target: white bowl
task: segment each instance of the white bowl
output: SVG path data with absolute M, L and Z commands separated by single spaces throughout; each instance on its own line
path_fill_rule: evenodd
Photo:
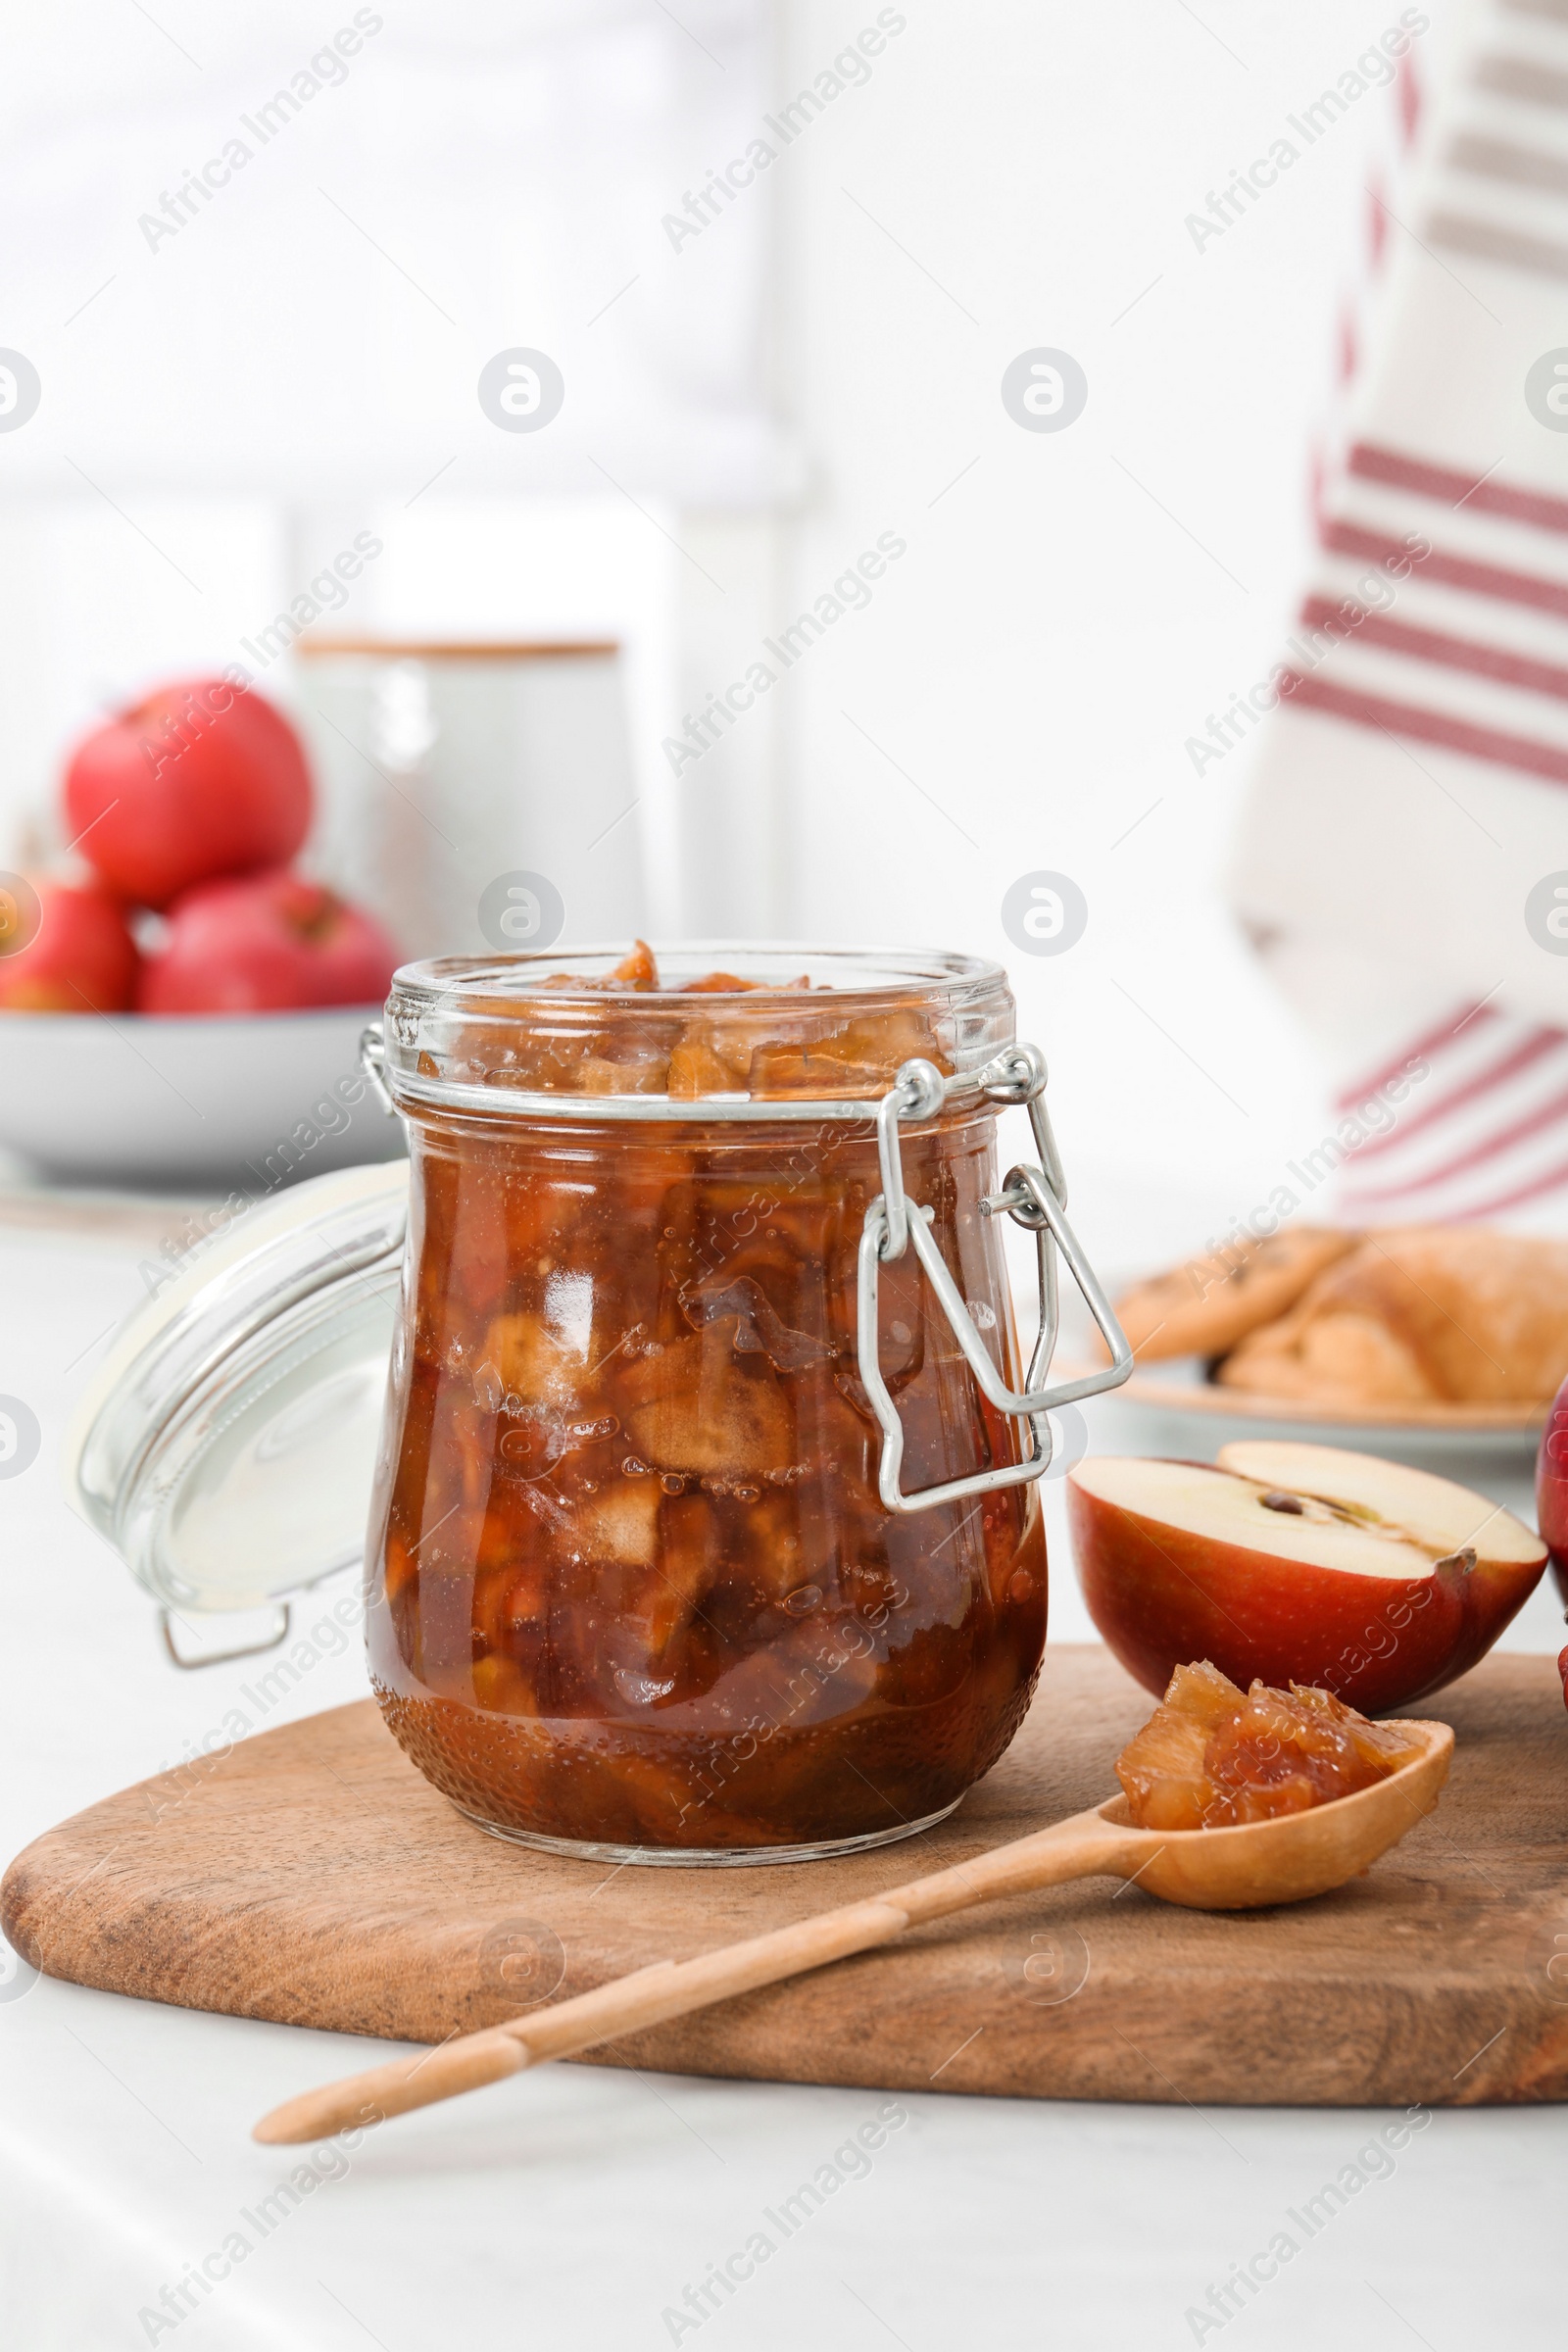
M 396 1156 L 404 1148 L 401 1121 L 386 1115 L 359 1066 L 360 1034 L 383 1009 L 376 1005 L 243 1016 L 0 1013 L 0 1147 L 48 1177 L 121 1182 L 258 1181 L 268 1190 L 291 1178 Z

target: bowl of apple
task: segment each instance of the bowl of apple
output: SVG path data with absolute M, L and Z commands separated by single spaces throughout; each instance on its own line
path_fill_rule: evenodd
M 0 1149 L 38 1176 L 75 1182 L 273 1186 L 295 1177 L 397 1153 L 402 1136 L 371 1097 L 357 1058 L 360 1033 L 382 1005 L 399 954 L 378 920 L 295 865 L 314 813 L 305 752 L 285 715 L 253 689 L 219 677 L 166 686 L 94 730 L 74 749 L 64 778 L 63 814 L 71 860 L 54 870 L 0 875 Z

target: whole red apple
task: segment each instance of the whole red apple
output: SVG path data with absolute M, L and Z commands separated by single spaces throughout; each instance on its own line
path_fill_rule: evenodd
M 1568 1604 L 1568 1379 L 1564 1381 L 1548 1413 L 1537 1461 L 1537 1504 L 1540 1532 L 1548 1547 L 1553 1575 L 1562 1598 Z
M 120 905 L 95 881 L 79 883 L 47 875 L 0 877 L 0 1008 L 16 1011 L 82 1013 L 119 1011 L 132 1005 L 139 958 Z
M 382 1003 L 399 957 L 391 939 L 374 918 L 322 886 L 284 870 L 201 885 L 181 898 L 169 912 L 167 939 L 144 962 L 136 1005 L 145 1013 L 229 1013 Z
M 1279 1688 L 1292 1680 L 1324 1688 L 1365 1713 L 1394 1712 L 1448 1684 L 1483 1656 L 1539 1582 L 1547 1549 L 1519 1520 L 1458 1485 L 1422 1471 L 1343 1449 L 1250 1441 L 1222 1448 L 1215 1466 L 1133 1457 L 1086 1459 L 1067 1478 L 1069 1517 L 1087 1606 L 1109 1648 L 1146 1688 L 1162 1691 L 1176 1666 L 1206 1657 L 1244 1689 L 1254 1677 Z
M 283 864 L 305 840 L 312 812 L 312 789 L 303 750 L 289 721 L 258 693 L 219 677 L 166 685 L 90 735 L 76 748 L 67 770 L 64 802 L 74 844 L 112 890 L 129 902 L 161 908 L 197 882 Z

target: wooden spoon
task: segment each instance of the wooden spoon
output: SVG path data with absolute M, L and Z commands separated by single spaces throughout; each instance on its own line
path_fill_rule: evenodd
M 907 1928 L 1004 1896 L 1095 1875 L 1134 1879 L 1159 1898 L 1189 1907 L 1230 1910 L 1296 1902 L 1328 1891 L 1362 1872 L 1435 1806 L 1448 1769 L 1454 1737 L 1447 1725 L 1411 1720 L 1396 1727 L 1418 1739 L 1423 1753 L 1378 1784 L 1311 1810 L 1247 1826 L 1166 1833 L 1131 1827 L 1124 1796 L 975 1858 L 863 1900 L 680 1963 L 663 1961 L 564 2001 L 290 2099 L 260 2121 L 253 2136 L 265 2144 L 301 2142 L 367 2126 L 893 1940 Z

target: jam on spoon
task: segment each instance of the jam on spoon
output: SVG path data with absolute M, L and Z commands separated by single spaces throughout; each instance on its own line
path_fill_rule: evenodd
M 1398 1723 L 1374 1724 L 1324 1690 L 1295 1684 L 1285 1692 L 1255 1680 L 1247 1693 L 1206 1661 L 1176 1667 L 1161 1704 L 1117 1759 L 1116 1769 L 1134 1821 L 1141 1827 L 1177 1831 L 1235 1826 L 1300 1811 L 1346 1796 L 1392 1775 L 1421 1752 L 1420 1744 Z

